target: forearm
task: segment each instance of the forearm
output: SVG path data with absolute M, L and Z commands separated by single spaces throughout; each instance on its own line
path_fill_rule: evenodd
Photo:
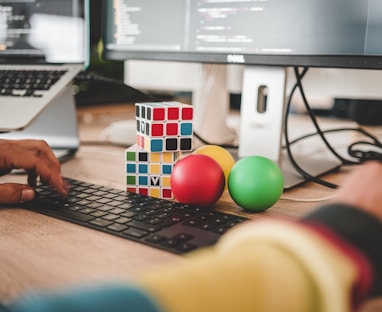
M 40 297 L 24 302 L 20 301 L 11 306 L 11 311 L 19 312 L 42 311 L 54 311 L 57 305 L 71 307 L 64 311 L 108 311 L 108 304 L 114 303 L 113 311 L 125 311 L 134 310 L 133 302 L 140 302 L 143 311 L 281 311 L 285 312 L 314 311 L 351 311 L 357 302 L 367 297 L 371 288 L 374 295 L 380 283 L 380 276 L 376 268 L 382 267 L 377 243 L 382 234 L 381 223 L 361 212 L 354 212 L 352 208 L 340 206 L 328 206 L 320 209 L 307 217 L 300 223 L 285 221 L 270 221 L 248 222 L 227 233 L 215 246 L 191 255 L 189 260 L 178 264 L 171 264 L 166 268 L 161 267 L 148 273 L 136 281 L 137 288 L 126 285 L 116 290 L 106 287 L 97 291 L 85 289 L 62 295 Z M 360 231 L 365 232 L 360 239 L 353 241 L 359 235 L 351 235 Z M 44 305 L 45 309 L 34 310 L 36 303 Z M 377 272 L 375 281 L 370 281 L 369 277 L 373 276 Z M 363 248 L 364 244 L 372 247 Z M 367 260 L 374 258 L 374 263 Z
M 311 290 L 312 286 L 308 276 L 301 271 L 301 267 L 282 250 L 266 243 L 257 242 L 256 246 L 235 248 L 226 251 L 218 250 L 213 252 L 207 251 L 190 259 L 190 262 L 176 267 L 170 266 L 156 271 L 140 280 L 140 284 L 155 298 L 164 311 L 276 311 L 310 311 L 309 307 L 314 301 Z
M 382 223 L 374 216 L 359 209 L 347 205 L 335 204 L 330 204 L 312 213 L 303 219 L 302 222 L 319 233 L 322 237 L 326 237 L 329 242 L 353 258 L 360 270 L 360 280 L 358 281 L 359 293 L 360 296 L 364 295 L 368 297 L 373 297 L 382 295 L 382 252 L 380 240 L 382 236 Z M 364 258 L 359 258 L 353 251 L 360 252 Z M 368 276 L 368 269 L 371 276 Z M 340 240 L 335 240 L 336 236 Z M 369 282 L 369 287 L 366 286 Z
M 262 311 L 350 311 L 355 302 L 354 297 L 363 297 L 369 286 L 367 276 L 371 275 L 371 268 L 364 254 L 355 248 L 350 243 L 333 231 L 331 239 L 321 231 L 317 232 L 318 221 L 313 225 L 314 216 L 300 224 L 277 221 L 248 223 L 230 232 L 214 247 L 215 251 L 206 251 L 202 254 L 197 254 L 189 263 L 176 268 L 170 267 L 146 276 L 141 283 L 167 311 L 195 311 L 199 310 L 238 311 L 255 310 Z M 354 252 L 345 252 L 345 245 Z M 357 292 L 353 292 L 353 287 L 358 287 Z M 356 231 L 353 227 L 347 231 Z M 342 241 L 342 248 L 337 244 Z M 320 225 L 325 226 L 324 220 Z

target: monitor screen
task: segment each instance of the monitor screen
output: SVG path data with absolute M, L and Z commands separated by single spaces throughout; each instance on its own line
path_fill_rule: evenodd
M 165 0 L 161 1 L 139 0 L 121 0 L 117 1 L 104 1 L 104 56 L 109 59 L 134 59 L 194 61 L 209 63 L 227 63 L 300 66 L 359 68 L 382 68 L 382 2 L 378 0 L 239 0 L 232 1 L 222 0 Z
M 299 183 L 299 176 L 285 157 L 281 146 L 285 112 L 286 67 L 315 67 L 369 69 L 382 69 L 382 0 L 376 0 L 163 0 L 159 1 L 145 0 L 104 1 L 103 38 L 104 48 L 103 55 L 106 59 L 129 60 L 181 61 L 203 63 L 202 72 L 196 81 L 201 85 L 193 90 L 192 103 L 195 107 L 194 129 L 203 137 L 214 143 L 226 143 L 228 138 L 238 142 L 238 158 L 257 154 L 278 161 L 285 175 L 286 186 Z M 232 136 L 226 126 L 227 96 L 225 68 L 227 64 L 241 64 L 244 69 L 241 94 L 240 131 Z M 318 159 L 303 156 L 298 159 L 312 161 L 306 164 L 314 175 L 320 175 L 338 166 L 338 161 L 331 162 L 317 155 Z
M 29 62 L 35 61 L 37 63 L 43 62 L 54 63 L 85 63 L 87 58 L 86 29 L 85 12 L 86 8 L 85 1 L 81 0 L 21 0 L 19 1 L 0 1 L 0 62 L 10 63 L 14 59 L 18 61 L 25 59 Z

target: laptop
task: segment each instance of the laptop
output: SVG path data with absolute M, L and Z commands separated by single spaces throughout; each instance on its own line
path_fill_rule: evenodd
M 24 129 L 58 96 L 64 92 L 66 88 L 77 74 L 86 67 L 88 60 L 88 36 L 87 7 L 86 0 L 53 0 L 19 1 L 0 1 L 0 132 L 16 131 Z M 19 76 L 15 71 L 22 72 Z M 46 71 L 50 72 L 45 75 Z
M 62 0 L 6 1 L 0 0 L 0 137 L 11 138 L 33 138 L 46 139 L 54 149 L 76 148 L 77 140 L 74 100 L 70 90 L 73 79 L 81 71 L 87 67 L 89 55 L 88 30 L 88 0 Z M 66 136 L 71 142 L 67 142 Z

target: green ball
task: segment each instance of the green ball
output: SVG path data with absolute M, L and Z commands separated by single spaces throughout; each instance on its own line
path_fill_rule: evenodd
M 255 212 L 259 212 L 269 208 L 275 204 L 280 199 L 284 186 L 284 180 L 282 172 L 276 163 L 267 158 L 259 156 L 250 156 L 241 159 L 234 165 L 229 174 L 228 179 L 228 190 L 234 202 L 244 209 Z

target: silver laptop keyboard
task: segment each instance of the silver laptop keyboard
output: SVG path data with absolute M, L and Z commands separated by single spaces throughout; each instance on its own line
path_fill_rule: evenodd
M 34 97 L 41 97 L 43 93 L 48 90 L 65 74 L 66 70 L 0 70 L 0 96 L 11 96 Z

